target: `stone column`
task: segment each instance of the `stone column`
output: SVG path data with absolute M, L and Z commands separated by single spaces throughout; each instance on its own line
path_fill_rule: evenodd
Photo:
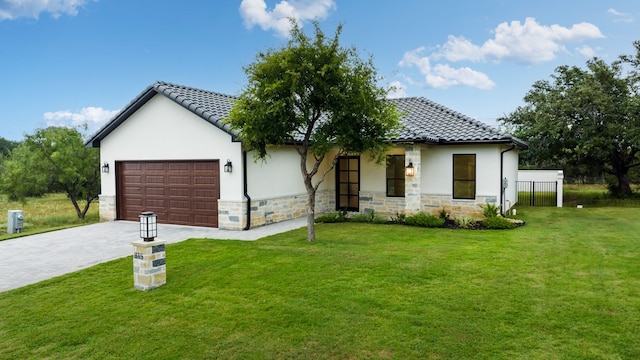
M 166 284 L 166 241 L 161 240 L 147 241 L 139 240 L 132 242 L 134 249 L 133 261 L 134 279 L 134 288 L 145 291 L 153 289 Z
M 421 211 L 421 149 L 420 145 L 413 145 L 407 145 L 405 149 L 405 166 L 410 164 L 411 162 L 415 170 L 415 174 L 412 176 L 405 176 L 405 215 L 409 216 Z

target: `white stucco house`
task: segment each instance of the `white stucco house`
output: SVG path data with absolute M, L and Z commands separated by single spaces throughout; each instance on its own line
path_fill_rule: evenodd
M 142 211 L 155 211 L 159 222 L 241 230 L 294 218 L 305 216 L 306 193 L 299 168 L 299 157 L 293 148 L 285 146 L 272 149 L 266 162 L 254 161 L 252 150 L 244 148 L 238 134 L 223 123 L 236 98 L 232 96 L 158 81 L 146 89 L 86 142 L 87 147 L 99 147 L 102 166 L 102 186 L 99 200 L 101 220 L 137 220 Z M 424 98 L 389 99 L 397 105 L 404 126 L 387 156 L 386 164 L 379 165 L 369 162 L 367 154 L 340 158 L 335 169 L 328 173 L 317 194 L 316 213 L 345 209 L 351 211 L 373 210 L 380 215 L 412 214 L 421 211 L 437 214 L 443 207 L 454 216 L 478 215 L 486 202 L 500 205 L 505 210 L 513 206 L 517 200 L 515 181 L 518 175 L 518 151 L 528 146 L 523 141 Z

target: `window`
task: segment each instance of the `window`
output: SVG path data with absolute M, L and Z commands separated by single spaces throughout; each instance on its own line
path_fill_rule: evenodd
M 359 199 L 360 173 L 359 169 L 360 161 L 359 157 L 341 157 L 338 159 L 336 175 L 336 202 L 338 210 L 355 211 L 359 211 Z
M 475 199 L 476 185 L 476 154 L 453 154 L 453 199 Z
M 386 169 L 386 192 L 389 197 L 405 197 L 405 155 L 388 155 L 386 160 L 387 164 Z

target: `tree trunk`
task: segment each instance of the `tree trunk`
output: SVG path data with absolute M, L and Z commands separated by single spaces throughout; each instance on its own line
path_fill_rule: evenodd
M 308 196 L 307 209 L 307 242 L 315 242 L 315 189 L 312 187 L 307 189 Z
M 76 211 L 77 217 L 80 219 L 84 219 L 86 212 L 86 211 L 83 212 L 80 208 L 78 203 L 76 197 L 68 193 L 69 194 L 67 194 L 71 201 Z
M 632 196 L 632 191 L 630 185 L 628 174 L 627 172 L 616 172 L 616 176 L 618 181 L 618 186 L 617 188 L 618 194 L 613 194 L 619 196 L 623 198 L 627 198 Z

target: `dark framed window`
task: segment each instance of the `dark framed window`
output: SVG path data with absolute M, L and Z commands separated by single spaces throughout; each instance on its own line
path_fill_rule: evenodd
M 386 162 L 386 195 L 389 197 L 405 197 L 405 155 L 387 155 Z
M 476 191 L 476 154 L 453 154 L 453 199 L 475 199 Z
M 360 164 L 360 158 L 356 156 L 338 157 L 336 176 L 336 206 L 337 210 L 355 211 L 359 211 Z

